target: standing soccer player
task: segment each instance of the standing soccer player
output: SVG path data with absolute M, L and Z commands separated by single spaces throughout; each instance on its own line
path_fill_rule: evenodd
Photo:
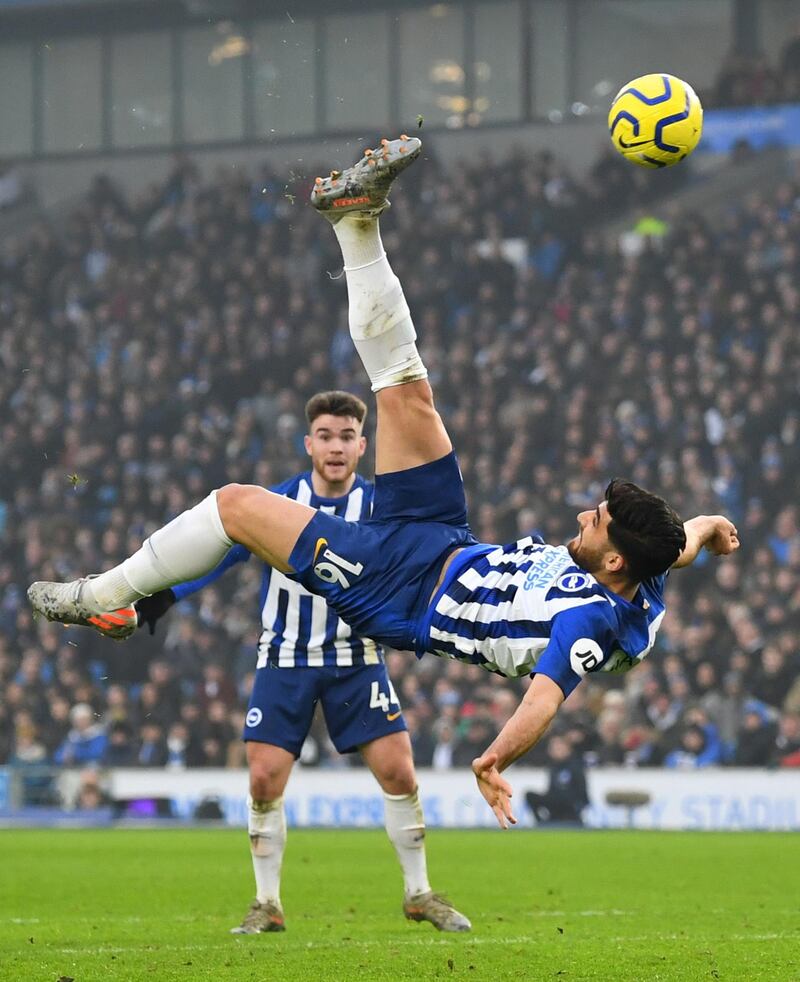
M 283 793 L 310 728 L 317 702 L 321 702 L 332 743 L 341 754 L 359 751 L 384 792 L 386 831 L 395 848 L 403 872 L 405 891 L 403 910 L 409 920 L 428 921 L 444 932 L 470 931 L 470 921 L 429 886 L 425 847 L 425 826 L 407 728 L 379 646 L 369 638 L 357 636 L 324 600 L 265 564 L 261 595 L 261 624 L 256 674 L 244 727 L 249 773 L 248 828 L 257 895 L 242 923 L 231 932 L 249 934 L 286 929 L 280 897 L 280 880 L 286 837 Z M 271 488 L 273 492 L 353 523 L 370 517 L 374 486 L 355 472 L 367 446 L 362 431 L 368 407 L 348 392 L 330 391 L 314 395 L 305 406 L 309 431 L 304 440 L 312 469 Z M 136 603 L 139 619 L 154 631 L 156 622 L 175 603 L 219 578 L 227 570 L 252 555 L 243 545 L 234 545 L 219 565 L 203 578 L 176 585 Z
M 354 524 L 258 488 L 229 484 L 151 535 L 139 551 L 109 572 L 64 584 L 34 583 L 27 593 L 34 608 L 52 620 L 98 627 L 128 603 L 212 569 L 236 541 L 322 597 L 359 633 L 395 647 L 464 660 L 510 677 L 534 676 L 519 706 L 485 753 L 472 763 L 479 788 L 503 828 L 516 821 L 510 805 L 511 787 L 500 772 L 540 740 L 563 701 L 588 672 L 627 672 L 649 654 L 665 612 L 664 589 L 668 570 L 690 564 L 704 547 L 717 556 L 739 548 L 737 529 L 723 516 L 699 516 L 683 523 L 665 501 L 627 481 L 611 480 L 604 500 L 577 516 L 579 532 L 566 546 L 551 546 L 532 536 L 506 546 L 477 543 L 468 526 L 462 478 L 448 434 L 436 409 L 407 303 L 383 249 L 377 222 L 393 179 L 421 153 L 421 141 L 404 136 L 365 153 L 357 165 L 317 181 L 311 203 L 331 222 L 343 255 L 348 288 L 350 333 L 377 397 L 375 498 L 371 520 Z M 121 622 L 118 636 L 130 633 Z

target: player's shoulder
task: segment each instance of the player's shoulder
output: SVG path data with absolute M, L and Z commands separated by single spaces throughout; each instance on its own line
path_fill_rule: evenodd
M 581 633 L 593 633 L 597 634 L 615 631 L 618 622 L 618 618 L 615 606 L 601 591 L 581 600 L 576 598 L 574 603 L 564 606 L 553 614 L 553 621 L 563 628 L 573 629 Z
M 272 492 L 309 504 L 313 507 L 319 507 L 339 503 L 343 505 L 351 501 L 355 496 L 364 506 L 369 506 L 373 500 L 374 490 L 374 483 L 356 473 L 353 484 L 348 492 L 340 497 L 333 499 L 321 497 L 315 493 L 313 483 L 311 469 L 297 474 L 269 488 Z
M 287 497 L 296 498 L 302 486 L 306 487 L 309 494 L 312 492 L 311 475 L 311 471 L 306 471 L 294 475 L 279 483 L 270 486 L 269 490 L 273 492 Z
M 670 570 L 668 570 L 657 576 L 651 577 L 643 581 L 640 585 L 641 590 L 646 599 L 650 601 L 654 598 L 659 602 L 663 602 L 663 598 L 666 585 Z
M 360 489 L 368 496 L 372 497 L 374 490 L 374 482 L 371 481 L 356 473 L 354 482 L 350 494 L 353 490 Z
M 504 544 L 491 546 L 488 555 L 492 563 L 500 562 L 505 563 L 509 562 L 528 563 L 532 557 L 551 556 L 553 560 L 557 558 L 568 558 L 568 552 L 564 546 L 551 546 L 544 542 L 540 535 L 534 533 Z

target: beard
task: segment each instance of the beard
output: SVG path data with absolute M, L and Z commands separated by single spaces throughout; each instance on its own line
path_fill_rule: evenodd
M 568 552 L 575 563 L 588 573 L 593 574 L 603 569 L 603 559 L 606 551 L 598 548 L 593 549 L 586 546 L 582 543 L 582 534 L 575 537 L 567 543 Z

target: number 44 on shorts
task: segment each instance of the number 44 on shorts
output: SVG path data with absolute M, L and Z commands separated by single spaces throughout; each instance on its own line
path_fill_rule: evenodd
M 399 701 L 391 681 L 388 681 L 388 687 L 389 691 L 388 696 L 381 690 L 379 681 L 373 681 L 371 684 L 371 691 L 369 709 L 379 709 L 385 713 L 389 712 L 390 702 L 399 706 Z

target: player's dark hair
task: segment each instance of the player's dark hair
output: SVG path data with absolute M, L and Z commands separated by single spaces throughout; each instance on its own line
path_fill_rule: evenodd
M 607 532 L 612 544 L 624 558 L 630 579 L 636 583 L 664 573 L 673 565 L 686 545 L 686 535 L 680 517 L 662 498 L 644 490 L 633 483 L 615 478 L 609 484 L 605 493 L 608 511 L 611 518 Z
M 339 390 L 332 390 L 315 394 L 308 401 L 305 408 L 305 414 L 309 427 L 313 424 L 314 420 L 322 415 L 331 415 L 339 417 L 351 417 L 356 419 L 359 423 L 363 423 L 367 413 L 367 406 L 361 399 L 350 393 Z

